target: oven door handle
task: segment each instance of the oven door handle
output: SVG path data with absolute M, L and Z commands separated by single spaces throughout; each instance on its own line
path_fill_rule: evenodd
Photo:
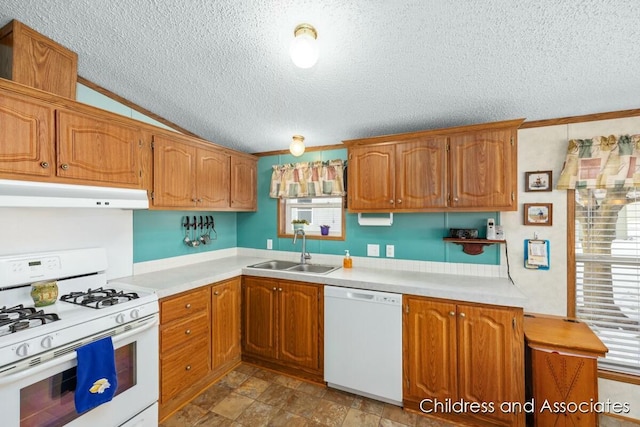
M 0 374 L 0 386 L 11 383 L 46 370 L 52 367 L 72 360 L 76 358 L 76 354 L 75 349 L 62 356 L 57 357 L 29 368 L 20 370 L 14 373 L 10 373 L 5 375 Z M 153 316 L 139 322 L 140 326 L 122 333 L 112 336 L 114 344 L 125 339 L 138 334 L 154 327 L 158 325 L 157 315 L 153 315 Z M 104 333 L 95 335 L 91 338 L 103 337 Z M 60 349 L 52 350 L 52 353 L 61 350 Z M 93 341 L 92 338 L 87 344 Z

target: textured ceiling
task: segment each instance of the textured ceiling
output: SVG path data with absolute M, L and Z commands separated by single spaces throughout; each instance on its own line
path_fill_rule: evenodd
M 209 140 L 241 151 L 256 152 L 286 149 L 293 134 L 304 134 L 307 146 L 336 144 L 345 139 L 525 117 L 530 121 L 640 107 L 640 3 L 636 0 L 543 0 L 519 2 L 511 0 L 321 0 L 109 0 L 1 0 L 0 21 L 2 25 L 15 18 L 78 53 L 81 76 Z M 304 21 L 317 27 L 320 59 L 312 69 L 296 69 L 287 54 L 294 27 Z

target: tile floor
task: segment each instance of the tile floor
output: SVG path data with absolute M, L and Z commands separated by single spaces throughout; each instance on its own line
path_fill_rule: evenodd
M 250 427 L 273 426 L 297 426 L 390 427 L 414 426 L 419 427 L 453 427 L 458 425 L 426 416 L 404 411 L 399 407 L 306 382 L 243 363 L 197 397 L 189 404 L 163 423 L 161 427 L 245 426 Z

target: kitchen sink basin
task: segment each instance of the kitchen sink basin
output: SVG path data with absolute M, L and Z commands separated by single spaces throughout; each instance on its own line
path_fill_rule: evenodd
M 272 260 L 248 266 L 249 268 L 253 268 L 271 270 L 286 271 L 302 273 L 307 273 L 326 274 L 340 268 L 339 266 L 322 265 L 314 264 L 302 264 L 290 261 Z
M 291 267 L 297 266 L 299 263 L 288 261 L 274 260 L 269 261 L 256 264 L 249 266 L 251 268 L 267 269 L 274 270 L 285 270 Z
M 288 268 L 287 271 L 298 272 L 316 273 L 321 274 L 326 274 L 341 267 L 338 266 L 318 265 L 310 264 L 298 264 L 298 265 Z

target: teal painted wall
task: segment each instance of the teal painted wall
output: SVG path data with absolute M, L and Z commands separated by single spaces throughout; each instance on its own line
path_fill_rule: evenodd
M 236 212 L 200 212 L 135 210 L 133 214 L 133 263 L 140 262 L 230 248 L 237 247 L 237 241 Z M 215 220 L 215 228 L 217 232 L 217 240 L 213 240 L 211 244 L 194 247 L 190 247 L 184 244 L 185 229 L 181 225 L 183 221 L 183 216 L 188 215 L 193 216 L 194 214 L 201 215 L 213 215 Z M 212 232 L 212 238 L 216 235 Z
M 395 259 L 499 265 L 500 259 L 500 245 L 488 246 L 482 255 L 472 256 L 463 253 L 459 245 L 444 243 L 442 239 L 447 233 L 449 228 L 479 228 L 481 235 L 485 232 L 486 219 L 490 217 L 499 219 L 499 212 L 486 212 L 482 213 L 417 213 L 395 214 L 393 225 L 389 227 L 381 227 L 359 226 L 356 214 L 346 214 L 346 241 L 322 240 L 309 240 L 306 247 L 310 253 L 342 255 L 347 248 L 355 256 L 366 256 L 367 244 L 379 244 L 381 257 L 385 256 L 385 245 L 390 244 L 395 246 Z M 258 212 L 246 213 L 238 213 L 237 218 L 238 235 L 237 242 L 239 247 L 266 249 L 266 239 L 273 239 L 273 250 L 298 252 L 301 244 L 293 245 L 291 239 L 281 239 L 277 237 L 277 200 L 268 196 L 272 169 L 272 165 L 308 161 L 346 159 L 347 149 L 309 152 L 298 158 L 288 155 L 269 156 L 260 158 L 258 164 Z

